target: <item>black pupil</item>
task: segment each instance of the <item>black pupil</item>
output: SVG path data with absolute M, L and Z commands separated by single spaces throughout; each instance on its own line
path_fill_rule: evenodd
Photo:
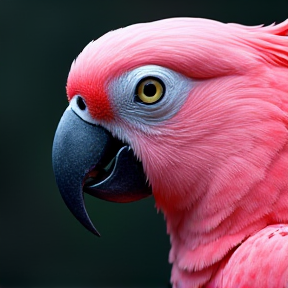
M 86 105 L 84 101 L 81 97 L 78 97 L 77 100 L 77 104 L 80 110 L 85 110 L 86 109 Z
M 144 87 L 143 91 L 145 95 L 149 97 L 153 97 L 156 93 L 157 90 L 155 85 L 152 83 L 148 83 L 144 85 Z

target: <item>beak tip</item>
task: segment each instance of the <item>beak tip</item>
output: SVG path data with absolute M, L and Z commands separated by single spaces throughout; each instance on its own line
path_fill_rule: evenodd
M 100 234 L 94 226 L 95 225 L 92 226 L 88 225 L 91 227 L 86 227 L 91 233 L 98 237 L 102 237 L 101 236 Z

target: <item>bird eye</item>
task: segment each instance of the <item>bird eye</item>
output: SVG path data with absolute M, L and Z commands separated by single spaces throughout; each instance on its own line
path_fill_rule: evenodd
M 159 101 L 164 95 L 165 91 L 165 87 L 163 83 L 160 79 L 156 78 L 148 77 L 150 78 L 145 78 L 140 81 L 137 86 L 136 91 L 136 95 L 140 101 L 141 102 L 147 104 L 153 104 Z

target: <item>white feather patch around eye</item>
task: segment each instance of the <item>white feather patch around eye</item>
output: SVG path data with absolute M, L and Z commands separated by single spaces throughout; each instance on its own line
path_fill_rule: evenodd
M 146 125 L 156 125 L 160 122 L 170 119 L 177 113 L 185 102 L 191 90 L 196 83 L 196 81 L 165 67 L 153 65 L 147 65 L 135 69 L 124 74 L 113 80 L 109 83 L 108 90 L 109 97 L 114 109 L 114 113 L 122 119 L 128 120 L 129 122 L 145 124 Z M 157 78 L 161 80 L 165 87 L 165 94 L 160 100 L 153 104 L 148 104 L 142 103 L 136 100 L 136 89 L 139 82 L 148 77 Z

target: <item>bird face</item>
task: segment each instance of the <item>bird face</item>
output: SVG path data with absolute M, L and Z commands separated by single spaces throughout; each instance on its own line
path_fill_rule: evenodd
M 152 192 L 151 181 L 143 169 L 143 160 L 157 154 L 160 136 L 164 133 L 165 123 L 177 113 L 185 102 L 194 84 L 192 80 L 170 69 L 154 65 L 145 65 L 128 71 L 109 81 L 105 90 L 109 104 L 113 111 L 113 119 L 102 121 L 92 116 L 90 111 L 87 98 L 79 93 L 71 97 L 69 105 L 62 117 L 56 132 L 53 148 L 53 166 L 57 183 L 64 200 L 69 208 L 79 221 L 94 234 L 99 234 L 88 217 L 83 200 L 83 193 L 85 192 L 105 200 L 119 202 L 130 202 L 149 196 Z M 97 93 L 94 101 L 97 102 Z

